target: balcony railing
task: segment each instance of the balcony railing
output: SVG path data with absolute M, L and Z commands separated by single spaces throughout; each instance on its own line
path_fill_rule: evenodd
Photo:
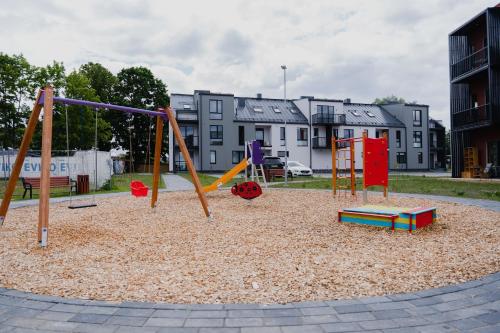
M 489 123 L 491 120 L 491 111 L 488 103 L 481 106 L 461 111 L 452 115 L 453 117 L 453 125 L 454 129 L 461 129 L 478 127 L 485 124 Z
M 185 137 L 184 138 L 184 139 L 186 146 L 188 149 L 195 148 L 199 147 L 199 137 L 197 136 L 189 135 Z M 177 141 L 176 140 L 175 144 L 177 148 L 179 145 Z
M 176 110 L 176 120 L 179 121 L 188 121 L 197 122 L 198 120 L 198 112 L 195 110 Z
M 466 57 L 451 65 L 451 78 L 452 80 L 462 75 L 470 72 L 474 70 L 483 66 L 488 63 L 488 48 L 487 46 L 479 50 Z
M 323 137 L 313 137 L 312 140 L 312 148 L 315 149 L 327 149 L 331 148 L 331 138 Z
M 344 114 L 322 113 L 318 113 L 313 115 L 312 116 L 312 124 L 317 125 L 338 125 L 345 124 L 346 120 L 345 121 L 345 116 Z

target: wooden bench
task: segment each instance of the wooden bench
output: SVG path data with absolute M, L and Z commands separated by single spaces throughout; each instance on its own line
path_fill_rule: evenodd
M 265 169 L 266 180 L 269 181 L 274 181 L 275 177 L 284 177 L 285 173 L 284 169 L 275 169 L 271 168 L 269 169 Z
M 76 181 L 71 179 L 67 176 L 55 176 L 50 178 L 50 188 L 70 187 L 70 191 L 76 190 Z M 40 185 L 41 179 L 40 177 L 24 177 L 21 178 L 24 190 L 23 196 L 23 200 L 29 190 L 30 194 L 30 199 L 32 199 L 32 189 L 40 189 Z

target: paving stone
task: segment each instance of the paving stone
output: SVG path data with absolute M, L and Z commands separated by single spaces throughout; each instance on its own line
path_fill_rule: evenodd
M 418 333 L 418 332 L 417 328 L 413 327 L 405 327 L 403 328 L 397 328 L 385 329 L 384 328 L 383 333 Z
M 72 317 L 76 314 L 75 313 L 63 312 L 59 312 L 46 310 L 37 315 L 36 318 L 40 319 L 58 321 L 67 321 Z
M 339 320 L 337 316 L 333 315 L 319 315 L 315 316 L 303 316 L 302 319 L 304 324 L 325 324 L 330 323 L 339 322 Z
M 67 322 L 61 321 L 46 321 L 41 325 L 40 324 L 39 329 L 43 330 L 62 331 L 66 331 L 73 332 L 77 329 L 78 323 Z
M 372 313 L 368 312 L 360 312 L 358 313 L 354 313 L 340 314 L 336 316 L 343 322 L 352 322 L 365 321 L 376 320 L 376 319 Z
M 140 330 L 139 331 L 137 327 L 133 326 L 119 326 L 115 333 L 138 333 L 138 331 L 141 333 L 156 333 L 160 331 L 161 329 L 157 327 L 141 327 Z M 188 333 L 197 333 L 196 329 L 195 331 Z M 173 333 L 175 331 L 168 331 L 169 333 Z
M 415 328 L 421 333 L 449 333 L 454 332 L 452 333 L 457 333 L 457 329 L 449 325 L 443 324 L 436 324 L 434 325 L 420 326 Z
M 333 307 L 338 314 L 357 313 L 370 311 L 370 309 L 367 305 L 361 304 L 355 304 L 355 305 L 335 306 Z M 380 304 L 384 304 L 386 303 L 382 303 Z
M 348 332 L 361 331 L 362 329 L 360 325 L 356 323 L 334 323 L 332 324 L 328 324 L 320 325 L 325 331 L 329 333 L 338 332 Z
M 415 294 L 394 294 L 392 295 L 387 295 L 387 297 L 394 301 L 403 301 L 412 300 L 420 298 L 421 297 Z
M 80 313 L 100 314 L 104 314 L 111 315 L 118 311 L 120 309 L 116 307 L 112 307 L 92 306 L 85 306 L 85 307 Z
M 223 327 L 224 325 L 224 319 L 218 318 L 188 318 L 185 322 L 184 326 L 187 327 Z
M 224 305 L 222 304 L 192 304 L 188 306 L 187 309 L 192 310 L 200 310 L 204 311 L 211 310 L 222 310 L 224 309 Z
M 88 323 L 79 323 L 77 327 L 75 331 L 75 332 L 88 333 L 114 333 L 118 328 L 118 326 L 112 325 L 104 325 Z
M 324 333 L 323 329 L 319 326 L 315 325 L 305 325 L 301 326 L 282 326 L 281 329 L 283 333 Z
M 490 324 L 495 324 L 500 323 L 500 312 L 492 312 L 494 313 L 490 313 L 478 316 L 476 319 L 484 322 Z
M 322 301 L 304 301 L 302 302 L 295 302 L 287 304 L 281 305 L 284 306 L 298 308 L 318 307 L 328 306 L 328 304 L 326 302 Z
M 359 324 L 363 329 L 368 330 L 383 329 L 396 328 L 400 326 L 395 322 L 393 320 L 383 319 L 384 320 L 379 320 L 369 321 L 359 322 Z
M 468 330 L 476 328 L 485 326 L 487 324 L 485 323 L 477 320 L 473 318 L 466 318 L 468 319 L 464 319 L 450 322 L 448 324 L 461 330 Z
M 190 313 L 190 311 L 186 310 L 163 310 L 159 309 L 161 310 L 154 310 L 154 311 L 151 315 L 151 317 L 176 318 L 187 318 Z M 140 311 L 145 311 L 146 317 L 150 310 L 146 309 L 140 309 Z M 204 311 L 194 311 L 197 312 L 206 312 Z M 132 310 L 139 310 L 137 309 L 129 309 Z
M 45 321 L 40 319 L 29 318 L 25 318 L 13 317 L 15 318 L 11 318 L 4 322 L 5 325 L 10 326 L 26 328 L 30 328 L 34 329 L 37 328 L 42 325 Z
M 437 296 L 437 297 L 441 299 L 445 302 L 448 302 L 465 298 L 469 297 L 467 295 L 461 292 L 455 292 L 453 293 L 448 293 Z
M 49 308 L 53 306 L 54 305 L 53 303 L 36 301 L 32 300 L 24 300 L 17 306 L 33 309 L 44 310 Z
M 189 317 L 192 318 L 226 318 L 227 316 L 227 311 L 225 310 L 198 310 L 196 311 L 192 311 L 189 313 Z
M 415 307 L 408 301 L 401 301 L 399 302 L 393 302 L 375 303 L 366 305 L 371 309 L 374 310 L 382 310 L 403 309 L 407 309 Z
M 437 296 L 433 296 L 435 297 L 428 297 L 411 300 L 408 302 L 418 307 L 421 306 L 427 306 L 441 303 L 443 300 Z
M 397 309 L 393 310 L 376 311 L 370 312 L 378 319 L 389 319 L 400 318 L 411 317 L 410 313 L 404 310 L 400 309 Z
M 292 308 L 290 309 L 276 309 L 262 310 L 263 312 L 263 316 L 266 317 L 286 317 L 301 316 L 302 314 L 298 309 Z
M 179 318 L 149 318 L 144 324 L 144 326 L 150 326 L 169 327 L 181 327 L 184 325 L 185 319 Z
M 4 296 L 0 295 L 0 304 L 10 306 L 16 306 L 20 304 L 25 300 L 23 299 L 6 296 Z
M 333 308 L 329 307 L 312 307 L 310 308 L 301 308 L 300 311 L 302 314 L 303 315 L 307 316 L 314 315 L 333 315 L 337 313 Z
M 242 309 L 238 310 L 229 310 L 228 313 L 228 317 L 262 317 L 264 314 L 264 310 L 256 309 Z
M 426 325 L 430 324 L 430 322 L 424 318 L 420 317 L 409 317 L 407 318 L 398 318 L 392 319 L 401 327 L 412 327 L 417 326 Z
M 500 324 L 495 324 L 497 325 L 485 327 L 474 329 L 473 333 L 496 333 L 500 332 Z
M 1 294 L 8 296 L 19 298 L 26 298 L 30 296 L 30 294 L 25 292 L 20 291 L 12 289 L 11 290 L 5 291 Z
M 231 310 L 242 310 L 261 309 L 262 307 L 262 306 L 258 304 L 243 304 L 236 303 L 238 304 L 226 304 L 224 305 L 224 309 Z
M 176 327 L 171 327 L 167 328 L 156 328 L 158 329 L 157 332 L 160 333 L 197 333 L 199 332 L 199 328 L 194 328 Z M 142 333 L 142 327 L 141 329 L 141 333 Z
M 241 328 L 241 333 L 281 333 L 281 331 L 280 327 L 245 327 Z
M 359 299 L 360 302 L 364 304 L 381 303 L 387 302 L 391 302 L 393 301 L 389 298 L 385 296 L 374 296 L 372 297 L 364 297 Z
M 263 318 L 226 318 L 225 321 L 225 326 L 232 327 L 239 327 L 258 326 L 263 326 L 264 322 Z
M 326 301 L 326 303 L 330 306 L 334 306 L 332 307 L 339 306 L 350 305 L 363 304 L 360 300 L 356 299 L 345 299 L 347 300 L 342 300 Z
M 107 321 L 106 323 L 111 325 L 132 326 L 143 326 L 146 321 L 149 318 L 145 317 L 140 317 L 120 316 L 111 316 Z
M 199 333 L 240 333 L 240 329 L 238 328 L 231 328 L 225 327 L 227 328 L 200 328 Z
M 152 315 L 156 310 L 151 308 L 151 309 L 131 308 L 121 308 L 112 315 L 127 316 L 148 317 Z
M 4 315 L 8 316 L 26 318 L 33 318 L 35 317 L 43 311 L 40 310 L 17 307 L 13 307 L 8 311 L 4 314 Z
M 85 306 L 83 305 L 73 305 L 57 303 L 58 304 L 54 304 L 52 307 L 48 308 L 52 311 L 69 312 L 75 313 L 78 313 L 85 309 Z
M 264 325 L 267 326 L 281 326 L 298 325 L 302 325 L 303 323 L 303 318 L 301 317 L 266 317 L 268 318 L 264 318 Z
M 107 321 L 110 317 L 109 315 L 95 314 L 85 314 L 80 313 L 76 314 L 67 321 L 72 322 L 87 323 L 96 324 L 102 324 Z

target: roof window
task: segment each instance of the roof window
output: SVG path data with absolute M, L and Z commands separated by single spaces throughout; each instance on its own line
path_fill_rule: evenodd
M 263 108 L 260 106 L 254 106 L 253 110 L 256 112 L 262 113 L 263 112 Z
M 367 116 L 368 114 L 368 116 L 373 118 L 376 116 L 370 111 L 366 110 L 365 112 Z
M 191 109 L 191 105 L 189 104 L 183 104 L 183 109 L 189 109 L 187 110 Z
M 278 106 L 273 106 L 271 107 L 275 113 L 281 113 L 281 111 Z
M 351 114 L 357 117 L 360 117 L 361 116 L 358 112 L 357 110 L 348 110 L 352 113 Z

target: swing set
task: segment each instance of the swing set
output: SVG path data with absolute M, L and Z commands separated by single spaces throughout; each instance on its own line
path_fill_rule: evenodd
M 160 108 L 156 111 L 96 102 L 58 97 L 54 95 L 53 87 L 48 86 L 38 92 L 21 144 L 15 163 L 10 176 L 0 208 L 0 226 L 3 224 L 19 177 L 24 160 L 30 144 L 42 109 L 44 110 L 42 133 L 42 145 L 38 227 L 37 234 L 39 244 L 45 248 L 48 244 L 49 211 L 50 191 L 50 170 L 52 147 L 52 129 L 53 107 L 54 103 L 59 103 L 65 105 L 78 105 L 90 107 L 96 110 L 114 110 L 129 113 L 146 115 L 150 117 L 156 117 L 156 131 L 155 152 L 153 170 L 153 186 L 150 207 L 155 208 L 157 204 L 160 173 L 160 160 L 164 121 L 168 121 L 172 127 L 174 134 L 187 165 L 202 207 L 207 218 L 211 218 L 206 196 L 191 159 L 173 112 L 170 107 Z

